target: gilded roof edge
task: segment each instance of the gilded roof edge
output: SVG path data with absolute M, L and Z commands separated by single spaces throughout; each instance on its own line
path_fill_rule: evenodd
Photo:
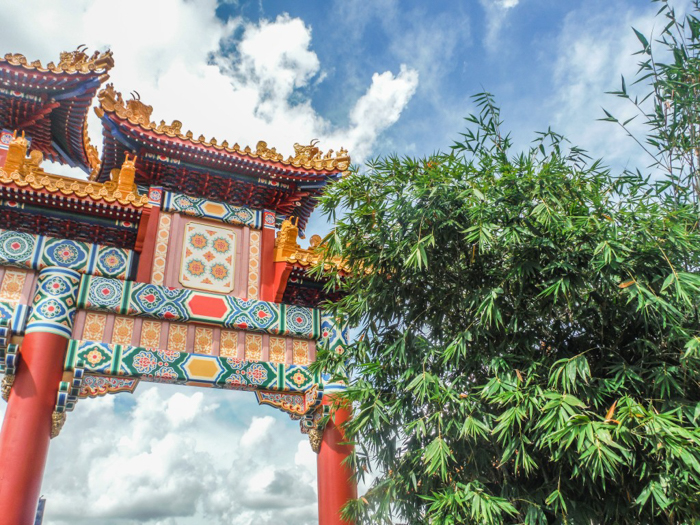
M 101 53 L 97 50 L 91 57 L 85 53 L 85 46 L 80 46 L 75 51 L 69 52 L 61 52 L 58 64 L 50 62 L 44 67 L 40 61 L 36 60 L 30 63 L 24 55 L 17 53 L 9 53 L 0 58 L 0 63 L 5 62 L 14 66 L 20 66 L 28 70 L 34 70 L 42 72 L 76 74 L 99 73 L 105 73 L 114 66 L 114 62 L 111 50 Z
M 277 152 L 275 148 L 268 148 L 267 142 L 259 141 L 254 150 L 247 146 L 243 149 L 236 143 L 231 148 L 226 140 L 219 144 L 216 138 L 206 139 L 202 134 L 196 139 L 191 131 L 182 132 L 182 123 L 175 119 L 169 126 L 162 120 L 159 125 L 150 120 L 153 108 L 143 103 L 137 95 L 131 100 L 125 101 L 110 83 L 97 94 L 100 105 L 96 110 L 97 115 L 102 118 L 105 112 L 116 114 L 120 119 L 124 119 L 132 124 L 157 134 L 189 141 L 194 144 L 212 147 L 218 150 L 234 153 L 254 159 L 279 163 L 283 165 L 315 171 L 344 172 L 348 170 L 351 162 L 348 151 L 341 147 L 337 153 L 331 150 L 324 154 L 317 146 L 318 141 L 314 140 L 308 145 L 294 144 L 295 154 L 285 159 L 283 155 Z
M 0 184 L 14 184 L 20 187 L 30 187 L 35 190 L 45 190 L 51 193 L 59 192 L 65 196 L 87 197 L 95 201 L 103 201 L 109 204 L 116 203 L 123 205 L 128 205 L 139 208 L 144 207 L 150 207 L 147 195 L 139 195 L 132 192 L 125 195 L 117 189 L 115 182 L 100 183 L 75 179 L 58 175 L 49 174 L 42 171 L 23 173 L 17 171 L 9 173 L 0 167 Z

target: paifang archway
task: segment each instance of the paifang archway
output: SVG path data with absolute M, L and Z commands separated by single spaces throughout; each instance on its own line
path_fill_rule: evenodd
M 333 407 L 333 393 L 344 387 L 309 369 L 319 347 L 341 352 L 348 333 L 341 323 L 316 307 L 327 295 L 307 270 L 318 261 L 316 237 L 306 250 L 296 244 L 321 191 L 350 167 L 346 150 L 324 155 L 313 141 L 308 147 L 295 144 L 295 155 L 286 159 L 261 140 L 254 150 L 183 132 L 180 121 L 151 123 L 152 108 L 135 95 L 128 101 L 106 81 L 113 62 L 111 52 L 88 55 L 80 48 L 45 66 L 14 53 L 0 59 L 0 276 L 0 367 L 3 371 L 2 394 L 8 405 L 0 436 L 0 506 L 5 524 L 33 524 L 50 440 L 57 436 L 78 400 L 134 390 L 141 381 L 252 391 L 259 403 L 283 410 L 298 421 L 318 454 L 319 524 L 344 524 L 339 510 L 357 491 L 343 460 L 351 453 L 338 426 L 350 416 L 349 409 Z M 86 117 L 96 95 L 104 139 L 101 159 L 87 137 Z M 46 173 L 41 165 L 44 158 L 83 168 L 90 177 L 85 181 Z

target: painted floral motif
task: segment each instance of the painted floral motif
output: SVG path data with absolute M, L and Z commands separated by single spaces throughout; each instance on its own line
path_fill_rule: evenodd
M 187 265 L 187 271 L 191 276 L 198 277 L 202 276 L 205 272 L 205 263 L 198 259 L 194 259 L 189 261 Z
M 154 372 L 154 377 L 164 381 L 165 382 L 170 382 L 174 380 L 178 379 L 178 375 L 174 368 L 170 367 L 163 367 Z
M 5 231 L 0 234 L 0 255 L 12 260 L 28 257 L 32 254 L 35 244 L 34 236 L 22 233 L 10 231 Z
M 27 274 L 25 271 L 9 269 L 9 268 L 5 271 L 0 288 L 0 300 L 9 301 L 7 302 L 15 303 L 20 300 L 22 291 L 25 283 Z
M 105 355 L 97 346 L 88 352 L 85 357 L 88 363 L 93 367 L 95 367 L 107 360 L 109 360 L 109 356 Z
M 175 361 L 181 357 L 181 353 L 177 351 L 165 350 L 159 350 L 157 353 L 160 358 L 161 359 L 166 362 L 171 363 Z
M 148 351 L 140 351 L 133 359 L 133 365 L 136 370 L 141 374 L 148 374 L 152 372 L 156 367 L 158 362 L 155 356 L 152 352 Z
M 112 334 L 112 343 L 115 344 L 130 345 L 132 341 L 134 322 L 134 318 L 122 317 L 116 317 Z
M 222 237 L 216 237 L 212 242 L 212 246 L 215 251 L 221 254 L 227 254 L 231 249 L 230 242 L 226 238 Z
M 262 360 L 262 336 L 258 334 L 251 334 L 249 333 L 245 335 L 245 359 L 249 361 L 258 361 Z
M 237 332 L 230 331 L 226 330 L 222 330 L 220 337 L 220 356 L 223 357 L 235 358 L 237 356 L 238 336 Z
M 63 243 L 58 245 L 54 248 L 53 254 L 55 259 L 64 265 L 69 265 L 76 261 L 79 257 L 79 253 L 77 249 L 74 245 L 67 243 Z
M 54 319 L 65 315 L 66 311 L 62 304 L 58 301 L 54 299 L 49 299 L 51 300 L 46 300 L 39 304 L 37 308 L 38 312 L 46 319 Z
M 235 230 L 217 226 L 211 226 L 190 221 L 185 227 L 183 248 L 180 273 L 180 283 L 186 287 L 222 293 L 230 293 L 234 287 L 234 273 L 233 269 L 235 253 Z
M 276 363 L 284 363 L 286 359 L 286 339 L 279 337 L 270 337 L 269 342 L 269 361 Z
M 293 342 L 293 363 L 297 365 L 309 365 L 309 345 L 308 341 L 295 339 Z
M 167 347 L 169 351 L 176 351 L 178 352 L 186 350 L 187 334 L 187 326 L 176 324 L 170 324 L 168 331 L 168 340 Z
M 190 237 L 190 244 L 193 248 L 198 249 L 204 249 L 208 244 L 207 238 L 202 234 L 196 233 Z
M 237 358 L 227 358 L 226 361 L 227 363 L 232 369 L 237 370 L 242 370 L 246 364 L 246 360 Z
M 250 382 L 255 385 L 259 385 L 267 380 L 267 371 L 263 365 L 258 363 L 256 363 L 249 366 L 247 371 L 247 375 Z
M 194 352 L 200 354 L 212 354 L 213 338 L 213 329 L 204 327 L 197 326 L 195 329 L 195 345 Z
M 104 314 L 93 312 L 88 312 L 85 319 L 82 338 L 88 341 L 102 341 L 106 323 L 106 315 Z
M 229 271 L 227 267 L 222 264 L 214 264 L 211 268 L 211 274 L 214 279 L 221 281 L 225 280 L 229 276 Z

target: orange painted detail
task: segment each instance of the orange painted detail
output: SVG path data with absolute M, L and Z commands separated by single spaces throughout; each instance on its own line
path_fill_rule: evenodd
M 194 294 L 187 303 L 188 308 L 194 316 L 202 318 L 217 319 L 223 319 L 228 311 L 228 306 L 223 298 Z

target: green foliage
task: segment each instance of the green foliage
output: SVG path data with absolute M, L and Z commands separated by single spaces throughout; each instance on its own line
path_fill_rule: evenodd
M 637 53 L 641 58 L 635 83 L 651 88 L 641 98 L 630 94 L 623 76 L 620 90 L 611 93 L 630 101 L 637 114 L 623 122 L 606 110 L 604 120 L 617 123 L 641 146 L 652 159 L 654 165 L 666 172 L 668 183 L 677 190 L 689 186 L 694 188 L 696 201 L 700 195 L 700 105 L 698 101 L 700 94 L 700 19 L 696 16 L 700 11 L 700 0 L 693 0 L 690 14 L 680 19 L 667 0 L 651 0 L 661 4 L 658 14 L 663 16 L 664 23 L 657 38 L 648 38 L 634 28 L 634 32 L 641 46 Z M 637 138 L 628 126 L 637 116 L 641 116 L 650 131 L 644 139 Z
M 551 131 L 539 134 L 530 151 L 515 154 L 490 94 L 475 97 L 481 113 L 468 118 L 470 128 L 450 152 L 419 160 L 390 157 L 370 163 L 366 172 L 355 172 L 333 186 L 321 204 L 332 219 L 343 209 L 334 233 L 326 239 L 327 255 L 344 257 L 351 270 L 346 279 L 329 276 L 347 295 L 331 307 L 359 327 L 360 336 L 342 356 L 321 352 L 318 365 L 351 379 L 345 396 L 356 405 L 355 416 L 347 430 L 359 442 L 355 459 L 359 474 L 374 466 L 378 475 L 367 495 L 347 508 L 362 523 L 499 524 L 692 524 L 700 514 L 700 343 L 698 316 L 700 238 L 697 207 L 691 192 L 629 173 L 617 178 Z

